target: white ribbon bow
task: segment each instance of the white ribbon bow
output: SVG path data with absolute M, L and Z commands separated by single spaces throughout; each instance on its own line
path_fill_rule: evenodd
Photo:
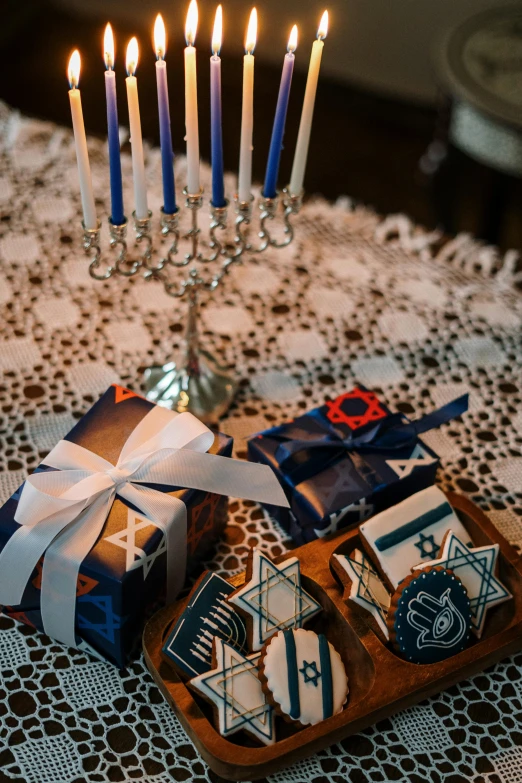
M 186 566 L 187 511 L 184 503 L 178 498 L 142 485 L 159 484 L 189 488 L 283 506 L 289 506 L 283 491 L 270 467 L 206 453 L 214 441 L 214 434 L 190 413 L 177 414 L 155 405 L 139 423 L 125 442 L 116 465 L 83 447 L 62 439 L 45 459 L 45 464 L 58 470 L 35 473 L 25 481 L 15 516 L 21 527 L 15 531 L 0 554 L 0 605 L 19 605 L 34 568 L 44 553 L 41 589 L 41 613 L 44 630 L 50 636 L 70 646 L 77 646 L 75 631 L 76 586 L 81 563 L 94 546 L 101 533 L 116 494 L 133 505 L 164 532 L 167 552 L 167 599 L 172 601 L 184 583 Z

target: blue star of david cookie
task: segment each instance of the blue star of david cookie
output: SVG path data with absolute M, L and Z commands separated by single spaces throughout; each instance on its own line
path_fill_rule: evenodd
M 334 554 L 331 563 L 332 567 L 342 584 L 349 588 L 349 593 L 345 600 L 350 601 L 370 614 L 386 642 L 389 638 L 389 633 L 387 625 L 387 617 L 390 604 L 390 596 L 379 576 L 367 557 L 361 551 L 356 549 L 352 552 L 350 556 Z
M 268 639 L 280 629 L 298 628 L 322 610 L 321 605 L 302 588 L 299 560 L 295 556 L 277 565 L 255 547 L 251 553 L 247 566 L 247 577 L 244 585 L 226 599 L 246 618 L 251 650 L 260 650 Z
M 469 595 L 472 615 L 472 630 L 476 636 L 480 638 L 482 634 L 488 610 L 512 598 L 511 594 L 495 576 L 499 551 L 499 544 L 493 544 L 476 548 L 472 548 L 463 543 L 454 532 L 450 531 L 445 538 L 440 556 L 436 559 L 415 567 L 413 571 L 430 566 L 440 566 L 451 571 L 460 578 Z
M 461 651 L 466 647 L 470 635 L 472 619 L 470 601 L 467 591 L 459 578 L 451 572 L 440 567 L 431 567 L 416 571 L 402 581 L 392 599 L 388 620 L 388 626 L 394 647 L 408 660 L 414 663 L 423 664 L 435 663 L 444 660 Z
M 212 648 L 214 636 L 223 639 L 236 649 L 245 651 L 247 647 L 246 628 L 242 619 L 227 602 L 226 598 L 236 589 L 215 573 L 207 572 L 196 586 L 187 606 L 173 627 L 162 649 L 162 656 L 181 673 L 193 677 L 209 670 L 212 664 Z
M 189 686 L 214 706 L 217 716 L 219 731 L 224 738 L 243 730 L 264 744 L 269 745 L 275 742 L 275 723 L 273 707 L 268 703 L 259 678 L 257 665 L 261 655 L 257 653 L 249 656 L 245 656 L 223 640 L 215 638 L 214 643 L 212 668 L 207 672 L 189 681 Z

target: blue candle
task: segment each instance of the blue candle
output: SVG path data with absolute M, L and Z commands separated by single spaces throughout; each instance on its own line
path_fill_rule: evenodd
M 221 80 L 221 61 L 219 55 L 222 39 L 222 8 L 220 4 L 216 12 L 212 43 L 212 50 L 213 54 L 210 60 L 211 113 L 211 153 L 212 175 L 212 206 L 217 207 L 223 207 L 226 203 L 224 191 L 224 167 L 223 158 L 222 125 Z
M 263 191 L 263 196 L 267 198 L 274 198 L 277 193 L 277 183 L 288 105 L 295 58 L 294 54 L 297 44 L 297 27 L 293 25 L 288 44 L 288 52 L 285 56 L 272 133 Z
M 174 169 L 174 157 L 172 144 L 166 64 L 164 58 L 166 47 L 166 33 L 162 17 L 158 13 L 154 29 L 154 39 L 157 58 L 156 67 L 156 74 L 159 120 L 163 191 L 163 211 L 167 214 L 174 214 L 177 210 L 175 198 Z
M 116 225 L 121 225 L 125 221 L 123 201 L 122 176 L 121 167 L 118 119 L 115 74 L 113 70 L 114 60 L 114 40 L 111 26 L 107 23 L 104 39 L 104 54 L 106 67 L 105 76 L 105 81 L 107 116 L 109 161 L 110 173 L 111 207 L 111 222 Z

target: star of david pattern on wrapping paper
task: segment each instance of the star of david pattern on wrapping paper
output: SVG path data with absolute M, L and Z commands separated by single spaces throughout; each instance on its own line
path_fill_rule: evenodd
M 351 581 L 350 599 L 364 608 L 370 613 L 377 623 L 385 638 L 389 639 L 389 632 L 387 626 L 387 617 L 390 605 L 390 596 L 368 558 L 360 550 L 355 549 L 350 557 L 334 554 L 335 558 L 345 571 Z
M 434 566 L 440 566 L 451 571 L 460 578 L 468 592 L 472 616 L 472 630 L 479 638 L 482 634 L 488 609 L 512 598 L 511 594 L 494 575 L 499 553 L 499 544 L 494 544 L 476 548 L 471 548 L 461 541 L 451 530 L 446 537 L 441 557 L 416 567 L 414 570 Z
M 272 744 L 275 740 L 274 713 L 273 708 L 267 703 L 258 675 L 257 664 L 261 656 L 260 652 L 246 657 L 235 648 L 220 639 L 215 639 L 216 666 L 209 671 L 191 680 L 190 684 L 217 706 L 219 719 L 219 732 L 225 737 L 244 729 L 265 744 Z
M 83 574 L 79 573 L 77 581 L 76 594 L 77 597 L 88 594 L 95 586 L 99 584 L 98 580 L 96 580 Z M 41 591 L 44 558 L 42 557 L 37 564 L 36 569 L 36 575 L 32 581 L 33 586 L 37 589 Z
M 421 558 L 433 557 L 438 554 L 440 547 L 434 540 L 434 535 L 432 534 L 428 536 L 425 535 L 421 532 L 419 536 L 419 541 L 414 544 L 419 550 Z
M 417 466 L 425 466 L 436 461 L 435 457 L 432 457 L 419 443 L 415 445 L 412 453 L 409 458 L 386 460 L 386 464 L 394 471 L 399 478 L 404 478 L 410 475 Z
M 117 615 L 113 610 L 113 601 L 112 596 L 108 595 L 104 596 L 97 596 L 85 595 L 78 598 L 78 608 L 76 619 L 79 628 L 95 631 L 113 644 L 116 638 L 116 632 L 119 631 L 127 618 Z M 100 622 L 96 622 L 87 617 L 80 612 L 81 605 L 92 605 L 101 612 Z
M 327 417 L 333 424 L 344 424 L 353 430 L 387 416 L 386 411 L 382 408 L 376 395 L 371 392 L 358 387 L 352 391 L 342 395 L 331 401 L 326 401 L 327 411 Z M 360 414 L 347 414 L 343 409 L 343 403 L 348 400 L 358 400 L 366 405 L 366 410 Z
M 342 499 L 343 493 L 360 493 L 363 487 L 361 476 L 351 472 L 347 467 L 346 461 L 342 461 L 330 467 L 326 470 L 316 476 L 314 480 L 314 487 L 317 493 L 320 493 L 321 501 L 322 505 L 326 508 L 330 508 L 335 507 L 335 503 L 337 499 Z
M 252 566 L 252 578 L 239 590 L 227 599 L 253 618 L 253 635 L 252 646 L 256 651 L 278 630 L 299 628 L 322 609 L 321 605 L 302 588 L 300 566 L 298 558 L 291 558 L 283 562 L 280 566 L 276 565 L 258 550 L 254 548 Z M 284 609 L 284 598 L 291 604 L 291 612 L 287 614 L 288 608 Z
M 145 581 L 157 558 L 166 551 L 166 542 L 164 532 L 157 547 L 153 552 L 148 554 L 136 544 L 136 533 L 145 528 L 155 524 L 152 521 L 132 509 L 128 508 L 127 513 L 127 525 L 125 529 L 105 538 L 104 541 L 115 545 L 125 550 L 126 556 L 126 572 L 139 568 L 143 568 L 143 575 Z
M 187 534 L 187 549 L 189 554 L 193 554 L 196 550 L 202 538 L 207 532 L 211 532 L 214 527 L 216 509 L 222 497 L 213 493 L 207 493 L 201 503 L 191 506 L 190 511 L 190 517 Z M 205 512 L 209 513 L 205 520 L 201 523 L 201 518 L 205 516 Z
M 316 536 L 320 538 L 324 537 L 334 532 L 337 532 L 340 528 L 345 527 L 354 522 L 359 523 L 364 521 L 370 517 L 374 511 L 374 505 L 367 502 L 365 498 L 361 499 L 345 507 L 339 511 L 329 515 L 329 523 L 325 528 L 319 529 L 313 529 Z
M 305 660 L 303 660 L 303 666 L 299 671 L 303 676 L 305 683 L 311 682 L 316 687 L 318 686 L 318 682 L 322 675 L 320 671 L 318 670 L 316 661 L 308 662 Z

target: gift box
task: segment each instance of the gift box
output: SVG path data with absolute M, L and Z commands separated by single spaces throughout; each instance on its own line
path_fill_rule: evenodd
M 401 413 L 392 413 L 376 394 L 360 386 L 291 421 L 256 434 L 248 442 L 248 460 L 269 465 L 277 477 L 289 501 L 290 509 L 283 509 L 264 504 L 269 512 L 299 545 L 347 527 L 354 527 L 372 515 L 400 502 L 410 495 L 434 483 L 439 461 L 437 454 L 422 441 L 420 435 L 463 413 L 468 405 L 467 394 L 413 422 Z
M 228 494 L 267 500 L 267 476 L 279 492 L 273 475 L 247 474 L 243 469 L 250 464 L 230 459 L 232 439 L 220 433 L 212 433 L 190 413 L 176 414 L 157 406 L 123 387 L 113 385 L 51 452 L 33 474 L 0 510 L 0 600 L 3 612 L 48 633 L 52 637 L 123 667 L 139 636 L 147 611 L 167 589 L 171 600 L 182 585 L 187 571 L 192 570 L 227 524 Z

